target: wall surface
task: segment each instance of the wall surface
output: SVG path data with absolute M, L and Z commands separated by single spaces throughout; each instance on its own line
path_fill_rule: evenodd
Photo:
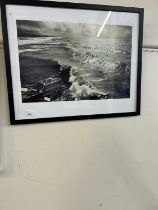
M 135 117 L 78 121 L 51 123 L 29 125 L 13 126 L 9 126 L 9 118 L 5 68 L 3 48 L 0 51 L 0 210 L 98 210 L 102 209 L 113 210 L 157 210 L 158 208 L 158 143 L 158 119 L 157 115 L 158 111 L 158 99 L 157 95 L 158 73 L 157 69 L 158 63 L 158 54 L 156 50 L 152 51 L 144 50 L 143 57 L 142 98 L 141 116 Z M 96 1 L 92 0 L 88 3 L 112 4 L 145 7 L 145 33 L 144 45 L 149 45 L 154 47 L 158 46 L 158 15 L 157 11 L 158 5 L 158 0 L 141 0 L 137 1 L 123 0 L 114 1 L 110 0 L 102 0 Z M 79 1 L 86 3 L 87 1 Z

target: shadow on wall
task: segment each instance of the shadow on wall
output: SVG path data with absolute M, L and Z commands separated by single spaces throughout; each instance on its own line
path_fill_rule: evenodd
M 10 156 L 8 149 L 8 146 L 12 145 L 10 143 L 10 141 L 13 140 L 8 138 L 12 135 L 8 135 L 7 133 L 9 133 L 7 129 L 10 124 L 9 121 L 9 113 L 7 89 L 6 74 L 5 69 L 4 52 L 2 48 L 0 48 L 0 175 L 2 175 L 5 173 L 6 176 L 7 174 L 7 170 L 9 173 L 9 169 L 11 164 L 8 165 Z M 2 47 L 1 45 L 0 47 Z

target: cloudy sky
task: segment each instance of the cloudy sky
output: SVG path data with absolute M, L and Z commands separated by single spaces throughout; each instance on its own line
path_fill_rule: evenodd
M 85 36 L 96 37 L 101 27 L 101 25 L 86 24 L 80 23 L 76 24 L 72 23 L 49 22 L 43 21 L 35 21 L 21 20 L 17 20 L 17 27 L 18 37 L 22 37 L 41 36 L 70 36 L 68 37 Z M 105 38 L 126 39 L 131 39 L 132 33 L 132 27 L 128 26 L 118 26 L 106 25 L 103 30 L 100 36 L 100 37 Z

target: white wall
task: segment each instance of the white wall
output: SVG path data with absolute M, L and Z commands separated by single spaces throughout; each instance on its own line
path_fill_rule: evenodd
M 158 54 L 155 52 L 143 52 L 142 100 L 141 116 L 124 118 L 64 122 L 14 126 L 9 126 L 9 118 L 5 71 L 3 48 L 0 51 L 0 143 L 2 155 L 3 167 L 0 174 L 0 210 L 97 210 L 101 209 L 114 210 L 158 210 L 158 183 L 157 179 L 158 175 L 158 131 L 157 127 L 158 121 L 158 99 L 157 95 L 158 73 L 157 69 L 158 63 Z M 114 1 L 110 0 L 103 0 L 97 1 L 91 0 L 90 3 L 112 4 L 134 6 L 145 7 L 145 45 L 158 46 L 158 15 L 157 11 L 158 5 L 158 0 L 141 0 L 137 1 L 123 0 Z

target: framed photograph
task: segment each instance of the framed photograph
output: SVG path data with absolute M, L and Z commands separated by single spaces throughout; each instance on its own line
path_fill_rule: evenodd
M 33 1 L 2 0 L 1 7 L 3 35 L 6 65 L 11 124 L 18 124 L 53 121 L 67 120 L 86 119 L 110 117 L 133 116 L 140 114 L 141 73 L 142 63 L 143 18 L 144 10 L 140 8 L 72 3 L 60 2 Z

